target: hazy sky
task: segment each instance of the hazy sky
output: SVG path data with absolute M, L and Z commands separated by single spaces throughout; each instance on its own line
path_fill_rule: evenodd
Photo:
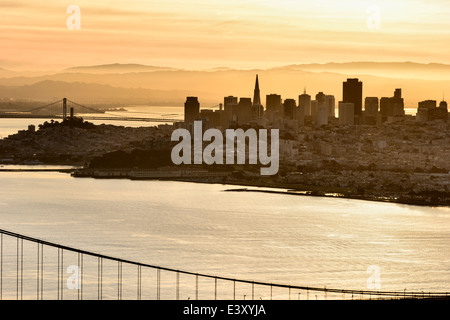
M 0 0 L 0 67 L 18 70 L 45 69 L 111 63 L 136 63 L 187 68 L 232 67 L 249 69 L 315 62 L 380 61 L 405 61 L 450 63 L 450 0 L 440 0 L 237 0 L 75 0 Z M 73 4 L 80 8 L 80 29 L 69 29 L 66 22 L 71 16 L 66 9 Z

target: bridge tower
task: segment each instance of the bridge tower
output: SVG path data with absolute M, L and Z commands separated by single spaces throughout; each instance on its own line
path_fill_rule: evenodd
M 65 98 L 63 98 L 63 119 L 64 121 L 67 117 L 67 99 Z

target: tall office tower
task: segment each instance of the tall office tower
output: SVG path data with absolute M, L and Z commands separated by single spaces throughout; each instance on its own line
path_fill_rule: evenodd
M 317 126 L 321 126 L 329 124 L 328 123 L 328 119 L 329 107 L 327 104 L 323 103 L 322 104 L 318 104 L 317 120 L 316 122 Z
M 266 111 L 271 112 L 279 112 L 282 104 L 281 95 L 273 94 L 269 94 L 271 95 L 266 95 Z
M 374 125 L 381 124 L 382 118 L 380 114 L 380 117 L 378 112 L 379 106 L 379 101 L 378 97 L 366 97 L 365 100 L 365 106 L 361 123 L 367 125 Z
M 354 125 L 355 118 L 354 113 L 354 105 L 353 103 L 339 102 L 339 107 L 338 105 L 339 113 L 339 124 L 342 125 Z
M 439 107 L 442 111 L 448 113 L 448 106 L 447 102 L 443 100 L 443 101 L 440 102 Z
M 332 95 L 327 95 L 322 92 L 319 92 L 316 96 L 316 100 L 318 104 L 318 109 L 322 108 L 321 107 L 321 105 L 325 105 L 327 109 L 327 112 L 328 116 L 334 117 L 335 115 L 335 97 Z
M 283 114 L 285 118 L 292 120 L 296 118 L 296 113 L 295 115 L 296 107 L 297 107 L 295 99 L 286 99 L 284 100 L 283 109 Z
M 224 97 L 224 106 L 226 110 L 227 106 L 233 105 L 237 105 L 238 103 L 238 98 L 233 96 L 227 96 L 229 97 Z
M 335 117 L 335 97 L 332 95 L 326 95 L 325 98 L 325 103 L 327 106 L 328 112 L 328 116 L 333 117 Z
M 238 105 L 236 114 L 239 124 L 243 124 L 248 123 L 252 120 L 252 109 L 253 105 L 251 99 L 252 98 L 249 98 L 241 97 Z
M 310 116 L 311 114 L 311 96 L 307 94 L 306 93 L 306 89 L 305 89 L 303 94 L 301 95 L 299 95 L 299 107 L 303 107 L 305 116 Z
M 316 100 L 311 100 L 310 103 L 310 114 L 312 118 L 312 119 L 316 119 L 317 118 L 318 106 L 318 101 Z
M 447 102 L 443 100 L 443 101 L 440 102 L 437 112 L 437 118 L 442 119 L 448 120 L 448 106 Z
M 319 105 L 324 103 L 325 101 L 325 94 L 322 92 L 318 92 L 320 93 L 317 93 L 315 97 L 317 102 L 318 102 Z
M 304 126 L 305 122 L 305 107 L 300 105 L 296 108 L 296 114 L 299 127 L 300 126 Z
M 401 89 L 396 89 L 393 97 L 385 97 L 381 98 L 380 103 L 380 112 L 382 116 L 384 121 L 389 117 L 396 117 L 403 116 L 405 115 L 404 104 L 404 99 L 402 98 L 402 94 Z
M 238 102 L 238 98 L 233 96 L 227 96 L 229 97 L 224 97 L 224 116 L 225 114 L 224 126 L 228 126 L 231 121 L 233 121 L 233 116 L 237 111 Z
M 355 78 L 353 79 L 347 79 L 347 81 L 343 83 L 343 101 L 341 102 L 348 103 L 354 103 L 354 116 L 361 118 L 362 114 L 362 98 L 363 86 L 362 82 Z
M 199 116 L 200 112 L 200 104 L 197 97 L 187 97 L 185 104 L 184 117 L 186 125 L 187 124 L 193 123 Z
M 379 101 L 378 97 L 366 97 L 365 100 L 365 116 L 377 116 L 379 107 Z

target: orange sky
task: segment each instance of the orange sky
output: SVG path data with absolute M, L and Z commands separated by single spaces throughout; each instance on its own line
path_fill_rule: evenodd
M 405 61 L 450 63 L 450 2 L 446 0 L 341 0 L 139 0 L 81 0 L 76 2 L 61 0 L 0 0 L 0 67 L 15 70 L 35 70 L 110 63 L 135 63 L 186 68 L 234 67 L 243 69 L 272 67 L 296 63 L 362 61 Z M 70 15 L 66 11 L 69 6 L 76 4 L 81 10 L 81 30 L 67 29 L 66 22 Z M 370 8 L 380 8 L 380 29 L 368 28 L 368 19 L 375 17 Z

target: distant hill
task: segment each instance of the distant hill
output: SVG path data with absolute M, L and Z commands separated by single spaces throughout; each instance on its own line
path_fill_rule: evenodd
M 410 62 L 349 62 L 345 63 L 306 64 L 290 65 L 272 69 L 276 70 L 289 70 L 321 72 L 332 72 L 345 74 L 350 73 L 366 74 L 384 77 L 417 79 L 436 80 L 450 80 L 450 65 L 446 64 L 432 63 L 426 64 Z
M 264 105 L 266 95 L 273 93 L 281 94 L 282 99 L 292 98 L 296 100 L 306 87 L 308 93 L 314 97 L 319 91 L 334 95 L 338 103 L 342 98 L 342 82 L 349 78 L 359 78 L 363 83 L 363 96 L 390 97 L 396 88 L 402 88 L 407 108 L 417 108 L 418 101 L 430 99 L 437 100 L 442 99 L 443 94 L 450 95 L 450 65 L 440 64 L 398 63 L 351 62 L 347 63 L 311 64 L 292 65 L 264 70 L 239 70 L 223 67 L 204 70 L 179 70 L 172 68 L 157 67 L 131 64 L 116 64 L 97 66 L 69 68 L 62 72 L 40 76 L 25 76 L 7 77 L 0 75 L 0 97 L 5 99 L 14 98 L 51 100 L 56 97 L 70 96 L 87 101 L 99 101 L 109 103 L 118 102 L 132 104 L 142 103 L 183 105 L 187 95 L 198 96 L 203 109 L 223 103 L 223 96 L 252 97 L 256 74 L 259 74 L 261 97 Z
M 114 63 L 116 64 L 111 64 L 88 66 L 82 66 L 74 67 L 63 70 L 63 72 L 88 73 L 100 74 L 115 73 L 134 73 L 143 72 L 166 71 L 172 71 L 178 69 L 167 67 L 150 66 L 138 64 L 124 64 Z

